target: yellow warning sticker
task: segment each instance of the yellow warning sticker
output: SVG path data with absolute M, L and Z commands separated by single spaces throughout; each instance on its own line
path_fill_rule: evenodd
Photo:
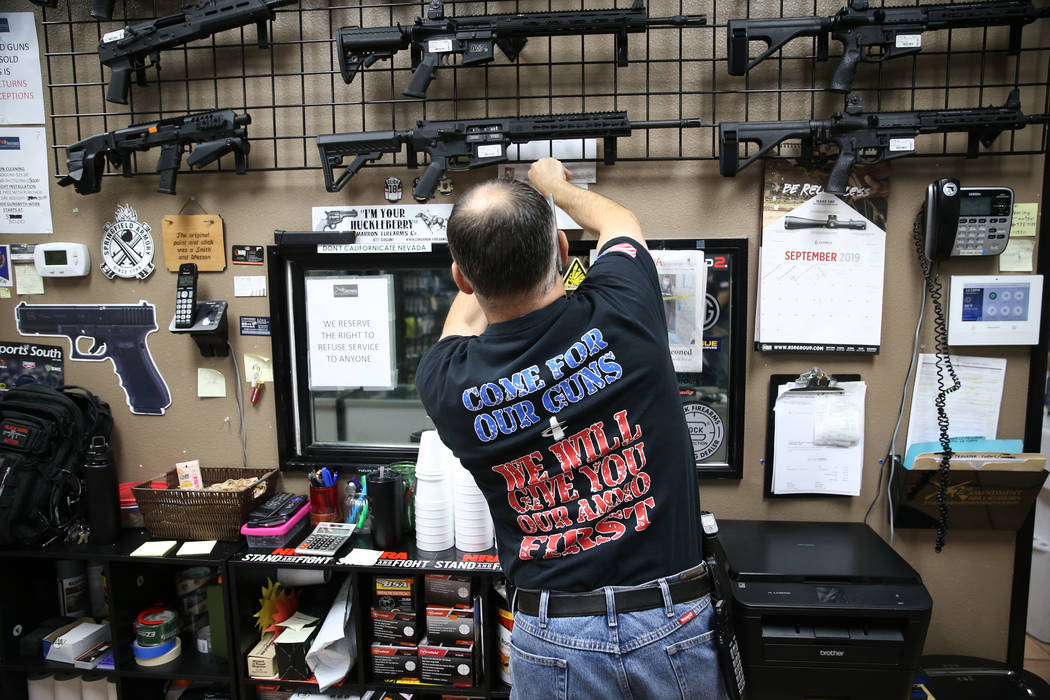
M 563 278 L 563 283 L 565 291 L 572 291 L 576 290 L 586 277 L 586 271 L 579 258 L 573 258 L 569 264 Z

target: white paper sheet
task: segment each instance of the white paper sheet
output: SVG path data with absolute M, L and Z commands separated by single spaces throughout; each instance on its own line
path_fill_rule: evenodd
M 46 139 L 43 127 L 0 127 L 0 233 L 33 234 L 53 234 L 53 227 L 50 205 Z
M 885 239 L 885 232 L 833 195 L 822 192 L 789 213 L 789 217 L 822 221 L 833 215 L 840 223 L 851 221 L 864 225 L 863 231 L 846 228 L 809 228 L 785 229 L 786 215 L 764 227 L 760 257 L 760 280 L 756 324 L 756 342 L 775 346 L 766 349 L 831 350 L 825 346 L 859 346 L 877 348 L 881 340 Z M 805 346 L 800 348 L 774 347 L 778 344 Z
M 863 434 L 857 443 L 848 447 L 818 446 L 814 444 L 815 415 L 819 413 L 819 403 L 832 397 L 838 401 L 848 401 L 854 411 L 859 412 L 860 424 L 864 425 L 864 408 L 866 384 L 862 381 L 838 383 L 845 392 L 838 395 L 820 392 L 788 391 L 792 384 L 780 386 L 775 406 L 774 421 L 775 428 L 772 491 L 776 494 L 809 493 L 857 496 L 860 492 L 864 450 Z
M 1006 359 L 951 355 L 951 360 L 962 385 L 959 390 L 947 395 L 946 408 L 950 423 L 949 437 L 977 437 L 993 439 L 997 437 L 997 427 L 1005 377 Z M 939 441 L 939 434 L 934 401 L 937 393 L 937 373 L 934 354 L 920 354 L 911 403 L 906 449 L 915 443 Z M 945 371 L 945 383 L 950 386 L 951 382 Z
M 307 663 L 315 675 L 319 688 L 322 692 L 345 677 L 352 667 L 357 655 L 356 636 L 351 618 L 352 608 L 352 577 L 348 576 L 342 585 L 306 657 Z
M 34 12 L 0 13 L 0 124 L 43 124 L 45 120 L 41 68 Z
M 699 373 L 702 369 L 703 325 L 704 321 L 707 268 L 702 251 L 674 250 L 652 250 L 651 254 L 657 268 L 667 323 L 669 345 L 675 371 Z
M 396 384 L 395 348 L 392 327 L 394 321 L 393 302 L 393 279 L 391 275 L 331 277 L 318 275 L 307 277 L 305 284 L 306 288 L 309 358 L 309 385 L 311 390 L 359 387 L 374 389 L 392 389 Z
M 235 297 L 266 297 L 266 276 L 234 276 L 234 293 Z

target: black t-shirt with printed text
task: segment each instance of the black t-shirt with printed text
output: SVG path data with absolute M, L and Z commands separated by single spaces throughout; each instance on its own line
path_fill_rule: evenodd
M 502 570 L 517 587 L 582 592 L 610 585 L 634 585 L 689 568 L 700 561 L 699 498 L 695 462 L 668 347 L 665 314 L 655 266 L 648 251 L 627 237 L 608 242 L 574 294 L 518 318 L 490 325 L 480 336 L 447 336 L 429 349 L 418 366 L 416 382 L 419 394 L 442 439 L 474 477 L 492 512 Z

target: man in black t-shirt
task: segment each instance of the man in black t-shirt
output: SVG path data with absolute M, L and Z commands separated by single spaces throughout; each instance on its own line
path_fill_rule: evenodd
M 517 590 L 511 669 L 516 697 L 551 697 L 552 687 L 572 697 L 612 697 L 645 691 L 659 697 L 722 698 L 712 644 L 708 576 L 701 562 L 698 486 L 694 458 L 669 351 L 666 320 L 658 275 L 635 215 L 607 198 L 571 185 L 561 162 L 544 158 L 529 169 L 533 186 L 505 179 L 480 185 L 460 197 L 447 223 L 453 277 L 460 291 L 449 312 L 441 339 L 421 358 L 416 381 L 420 396 L 441 437 L 472 475 L 488 501 L 493 518 L 502 570 Z M 567 262 L 568 243 L 543 195 L 548 195 L 585 229 L 598 232 L 597 256 L 575 294 L 566 297 L 557 269 Z

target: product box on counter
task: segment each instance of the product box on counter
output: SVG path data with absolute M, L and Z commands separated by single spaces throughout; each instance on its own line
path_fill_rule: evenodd
M 372 607 L 371 612 L 373 635 L 374 641 L 386 644 L 394 644 L 406 646 L 416 646 L 421 635 L 421 628 L 418 622 L 416 613 L 399 609 L 385 610 Z
M 253 678 L 275 678 L 278 674 L 276 659 L 276 651 L 274 643 L 275 633 L 268 632 L 263 634 L 258 643 L 249 651 L 247 660 L 248 666 L 248 675 Z
M 424 600 L 427 605 L 446 607 L 471 607 L 472 601 L 472 591 L 471 578 L 466 576 L 439 574 L 426 574 L 424 581 Z
M 81 622 L 53 640 L 45 658 L 49 661 L 55 661 L 73 664 L 78 657 L 104 642 L 110 641 L 110 629 L 108 623 L 100 624 L 92 622 Z
M 439 646 L 470 645 L 474 643 L 476 634 L 474 609 L 468 609 L 427 606 L 426 611 L 426 622 L 427 638 L 431 644 Z
M 313 672 L 309 667 L 306 660 L 306 655 L 313 643 L 320 629 L 320 625 L 316 625 L 299 629 L 285 628 L 275 640 L 276 658 L 279 677 L 283 680 L 307 681 L 313 676 Z
M 416 611 L 416 599 L 417 589 L 414 577 L 376 577 L 374 581 L 375 607 L 386 610 L 397 609 L 412 611 Z
M 374 642 L 371 646 L 372 670 L 375 679 L 390 679 L 394 680 L 404 678 L 419 679 L 417 647 L 413 646 L 387 645 Z
M 424 641 L 418 648 L 420 671 L 420 679 L 425 682 L 449 685 L 471 686 L 475 684 L 475 669 L 473 649 L 473 644 L 462 646 L 447 646 L 433 645 Z

